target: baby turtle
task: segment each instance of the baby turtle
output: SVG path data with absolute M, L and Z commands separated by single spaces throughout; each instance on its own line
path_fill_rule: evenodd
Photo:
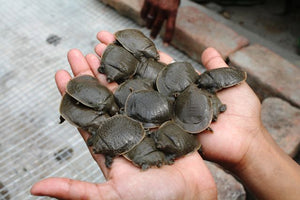
M 131 150 L 125 154 L 124 153 L 124 157 L 131 161 L 137 166 L 142 168 L 142 170 L 145 170 L 152 166 L 155 166 L 160 167 L 164 164 L 172 164 L 173 162 L 168 160 L 164 153 L 157 149 L 155 143 L 151 137 L 145 137 L 142 141 Z
M 197 81 L 198 87 L 201 88 L 208 90 L 210 92 L 216 92 L 222 89 L 230 87 L 238 84 L 246 80 L 247 76 L 246 72 L 240 70 L 236 68 L 230 67 L 222 67 L 224 68 L 219 68 L 206 71 L 200 75 Z
M 192 84 L 183 91 L 177 98 L 174 103 L 174 119 L 177 124 L 186 131 L 190 133 L 199 133 L 203 131 L 208 128 L 212 120 L 213 116 L 213 111 L 212 104 L 210 99 L 205 92 L 201 91 L 196 85 Z
M 156 86 L 159 92 L 167 96 L 175 96 L 177 95 L 190 85 L 190 84 L 195 82 L 199 76 L 191 64 L 187 62 L 175 62 L 168 65 L 158 74 L 156 82 Z
M 166 64 L 162 63 L 157 61 L 152 58 L 150 58 L 145 61 L 140 63 L 137 70 L 135 77 L 137 78 L 141 78 L 146 79 L 150 82 L 151 82 L 154 87 L 158 74 L 162 69 L 166 67 Z
M 160 150 L 169 155 L 170 158 L 177 158 L 199 149 L 201 145 L 200 144 L 197 139 L 197 136 L 188 133 L 181 128 L 172 121 L 167 121 L 159 127 L 159 129 L 153 133 L 153 137 L 156 144 L 156 147 Z
M 99 111 L 103 111 L 104 113 L 108 112 L 110 115 L 114 115 L 119 109 L 114 100 L 114 97 L 111 91 L 106 88 L 105 86 L 101 85 L 97 79 L 96 78 L 89 75 L 83 75 L 74 78 L 69 81 L 67 85 L 66 92 L 75 99 L 79 102 L 95 110 Z
M 144 127 L 147 128 L 157 127 L 164 122 L 170 120 L 172 113 L 172 109 L 170 103 L 165 96 L 156 91 L 140 90 L 142 91 L 136 91 L 130 94 L 125 104 L 125 111 L 126 115 L 130 117 L 143 123 Z
M 98 153 L 106 155 L 106 165 L 108 168 L 111 166 L 112 158 L 118 155 L 121 155 L 129 151 L 142 141 L 145 136 L 145 132 L 141 123 L 131 119 L 129 117 L 122 115 L 115 115 L 107 120 L 100 126 L 95 135 L 91 136 L 86 143 L 90 146 L 93 146 L 94 153 Z
M 146 90 L 153 90 L 152 84 L 147 81 L 148 80 L 142 79 L 130 79 L 128 80 L 127 80 L 118 86 L 118 87 L 114 93 L 115 98 L 116 102 L 120 108 L 124 108 L 125 104 L 126 101 L 128 97 L 133 91 Z
M 135 74 L 139 61 L 130 53 L 127 50 L 120 46 L 113 44 L 111 44 L 106 47 L 101 59 L 101 64 L 99 68 L 98 69 L 99 72 L 106 75 L 107 77 L 107 81 L 110 82 L 115 81 L 119 83 L 120 83 L 130 78 Z
M 195 70 L 188 62 L 177 62 L 167 65 L 158 61 L 159 55 L 153 42 L 140 31 L 132 29 L 115 32 L 116 43 L 108 45 L 101 59 L 101 64 L 97 71 L 106 75 L 108 82 L 116 81 L 120 85 L 114 94 L 98 82 L 96 78 L 89 76 L 82 76 L 72 79 L 67 86 L 66 93 L 63 97 L 60 108 L 61 116 L 77 127 L 82 128 L 92 134 L 86 143 L 93 148 L 94 153 L 104 154 L 106 167 L 110 167 L 115 156 L 122 155 L 134 164 L 144 170 L 150 167 L 171 164 L 178 158 L 196 150 L 200 151 L 200 144 L 195 135 L 209 128 L 212 121 L 216 121 L 220 113 L 226 111 L 226 105 L 221 102 L 217 95 L 218 90 L 239 84 L 246 79 L 246 73 L 231 67 L 209 70 L 200 75 Z
M 159 54 L 152 40 L 151 40 L 147 37 L 140 31 L 135 29 L 124 29 L 126 30 L 121 30 L 115 33 L 116 40 L 128 51 L 132 53 L 134 56 L 140 60 L 146 60 L 143 58 L 153 58 L 156 60 L 160 59 L 159 58 Z
M 60 113 L 63 119 L 65 119 L 71 124 L 88 132 L 93 135 L 99 127 L 109 116 L 105 115 L 103 115 L 97 111 L 90 108 L 80 103 L 75 99 L 71 97 L 67 92 L 62 98 L 60 106 Z
M 216 93 L 209 92 L 203 89 L 200 90 L 207 95 L 210 99 L 212 104 L 213 112 L 213 117 L 212 121 L 214 122 L 217 121 L 218 115 L 221 113 L 226 111 L 227 107 L 226 105 L 222 103 L 220 99 L 218 97 Z

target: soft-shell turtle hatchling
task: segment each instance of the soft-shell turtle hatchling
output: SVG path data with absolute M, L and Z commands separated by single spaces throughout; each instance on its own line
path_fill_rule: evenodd
M 131 150 L 125 154 L 124 153 L 124 157 L 131 161 L 137 166 L 141 167 L 143 171 L 144 170 L 148 169 L 149 167 L 154 166 L 160 167 L 164 164 L 172 164 L 173 162 L 172 160 L 168 159 L 164 153 L 156 148 L 156 145 L 154 141 L 151 137 L 145 137 L 142 141 Z
M 151 135 L 154 139 L 157 148 L 162 151 L 168 155 L 168 157 L 173 159 L 182 156 L 199 149 L 201 145 L 197 139 L 197 136 L 188 133 L 181 128 L 175 123 L 172 121 L 167 121 L 159 127 L 160 128 Z
M 246 80 L 247 76 L 246 72 L 240 70 L 236 68 L 230 67 L 222 67 L 224 68 L 219 68 L 206 71 L 200 75 L 197 81 L 198 87 L 201 88 L 208 90 L 210 92 L 216 92 L 222 89 L 230 87 L 238 84 Z
M 198 149 L 200 145 L 194 134 L 199 133 L 209 128 L 212 121 L 216 121 L 219 113 L 226 111 L 226 107 L 216 95 L 219 90 L 239 84 L 246 79 L 246 73 L 231 67 L 210 70 L 198 75 L 189 63 L 177 62 L 168 65 L 158 62 L 159 55 L 153 42 L 138 30 L 126 29 L 115 33 L 116 43 L 108 45 L 101 59 L 101 65 L 97 71 L 106 75 L 108 82 L 115 81 L 120 84 L 125 81 L 114 94 L 117 98 L 118 103 L 125 111 L 120 114 L 118 107 L 114 102 L 114 96 L 93 77 L 83 76 L 72 79 L 67 86 L 67 94 L 63 96 L 60 111 L 62 116 L 67 119 L 70 123 L 91 133 L 87 143 L 92 146 L 94 153 L 100 153 L 105 155 L 107 168 L 111 165 L 114 156 L 122 155 L 144 170 L 152 166 L 160 166 L 166 164 L 171 164 L 178 158 Z M 150 129 L 157 126 L 156 130 Z M 146 131 L 150 134 L 146 136 Z
M 156 60 L 152 58 L 150 58 L 145 61 L 141 62 L 140 63 L 138 66 L 137 73 L 136 71 L 135 78 L 139 78 L 148 79 L 148 82 L 152 83 L 152 84 L 155 88 L 155 84 L 157 77 L 157 76 L 161 70 L 167 66 L 167 65 Z
M 157 90 L 161 93 L 167 96 L 176 96 L 179 94 L 186 88 L 197 80 L 199 75 L 198 74 L 190 63 L 186 62 L 175 62 L 168 65 L 163 69 L 160 72 L 157 77 L 156 84 Z
M 93 109 L 98 111 L 102 111 L 104 113 L 109 113 L 110 115 L 114 115 L 119 109 L 114 100 L 114 97 L 111 91 L 106 88 L 105 86 L 101 85 L 97 79 L 91 76 L 87 75 L 83 75 L 74 78 L 69 81 L 67 85 L 66 92 L 71 96 L 77 100 L 79 102 Z
M 133 92 L 129 95 L 125 104 L 125 114 L 134 119 L 142 122 L 145 128 L 149 128 L 156 127 L 168 120 L 171 119 L 172 113 L 172 109 L 171 105 L 166 96 L 163 95 L 156 91 L 141 90 Z
M 159 54 L 153 42 L 140 31 L 135 29 L 126 29 L 118 31 L 115 34 L 116 39 L 124 48 L 130 52 L 137 58 L 140 60 L 145 60 L 145 58 L 153 58 L 156 60 L 160 59 L 159 58 Z
M 69 123 L 88 132 L 93 135 L 102 123 L 104 121 L 109 117 L 107 114 L 103 114 L 99 113 L 99 111 L 94 110 L 80 103 L 75 99 L 71 97 L 68 93 L 65 93 L 63 97 L 62 98 L 60 106 L 60 113 L 63 119 L 67 120 Z
M 90 137 L 87 142 L 88 146 L 93 146 L 94 153 L 100 153 L 106 155 L 106 167 L 110 167 L 112 162 L 112 158 L 118 155 L 121 155 L 129 151 L 142 141 L 145 136 L 145 132 L 141 123 L 131 119 L 129 117 L 122 115 L 116 115 L 103 122 L 97 131 L 96 134 Z
M 197 86 L 192 84 L 183 91 L 176 99 L 174 103 L 174 121 L 187 132 L 195 134 L 203 131 L 208 128 L 212 120 L 213 116 L 213 112 L 212 103 L 209 97 L 206 93 L 201 91 Z
M 115 81 L 119 83 L 120 83 L 128 79 L 134 75 L 137 69 L 139 62 L 134 56 L 122 47 L 114 44 L 111 44 L 106 47 L 101 59 L 101 64 L 98 70 L 101 73 L 106 74 L 108 83 L 109 82 Z
M 142 79 L 130 79 L 128 80 L 127 80 L 118 86 L 118 87 L 114 93 L 115 98 L 116 102 L 121 109 L 124 108 L 125 104 L 126 101 L 128 97 L 132 92 L 142 90 L 153 90 L 152 84 L 147 81 L 148 80 Z

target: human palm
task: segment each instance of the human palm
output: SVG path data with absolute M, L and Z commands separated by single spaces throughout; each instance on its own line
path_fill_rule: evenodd
M 60 178 L 54 178 L 46 179 L 33 186 L 31 193 L 37 195 L 45 195 L 63 199 L 116 199 L 120 198 L 125 199 L 216 199 L 216 186 L 210 173 L 200 156 L 195 152 L 176 160 L 173 165 L 166 165 L 159 168 L 151 168 L 146 171 L 142 171 L 124 158 L 120 157 L 115 158 L 113 163 L 110 169 L 105 167 L 103 155 L 91 153 L 107 180 L 107 182 L 100 184 L 95 184 L 68 179 Z M 223 103 L 227 105 L 227 110 L 219 116 L 217 122 L 212 123 L 213 134 L 199 134 L 199 139 L 203 147 L 204 158 L 216 162 L 225 167 L 233 167 L 240 162 L 245 155 L 253 140 L 263 127 L 260 120 L 260 103 L 258 99 L 251 89 L 245 82 L 240 85 L 221 91 L 217 94 Z M 79 50 L 73 49 L 68 54 L 68 59 L 74 76 L 85 74 L 93 75 L 103 84 L 113 91 L 117 87 L 116 83 L 107 83 L 105 76 L 97 72 L 100 62 L 96 55 L 90 54 L 84 57 Z M 227 66 L 217 51 L 211 48 L 207 48 L 202 55 L 202 62 L 207 69 L 210 69 Z M 97 36 L 101 43 L 96 46 L 95 51 L 101 57 L 107 45 L 115 40 L 113 35 L 107 32 L 100 32 Z M 68 72 L 62 70 L 57 72 L 56 77 L 56 81 L 58 88 L 62 94 L 65 92 L 66 84 L 72 78 Z M 161 62 L 170 63 L 172 58 L 161 52 L 160 54 Z M 86 142 L 89 135 L 85 131 L 79 130 L 79 131 Z
M 61 199 L 216 199 L 216 186 L 210 173 L 204 162 L 197 152 L 193 152 L 179 159 L 172 165 L 165 165 L 160 168 L 153 168 L 143 171 L 135 166 L 124 158 L 120 157 L 115 158 L 110 169 L 106 167 L 103 155 L 91 153 L 94 159 L 101 169 L 107 180 L 105 183 L 97 184 L 64 178 L 48 178 L 37 183 L 31 188 L 31 193 L 35 195 L 49 196 Z M 98 73 L 97 69 L 100 63 L 99 59 L 95 55 L 91 54 L 84 57 L 79 50 L 74 49 L 68 52 L 68 59 L 74 76 L 86 74 L 95 76 L 103 84 L 112 90 L 116 88 L 116 83 L 107 83 L 104 75 Z M 71 78 L 70 74 L 63 70 L 56 72 L 56 80 L 57 86 L 62 95 L 65 93 L 66 85 Z M 101 42 L 96 48 L 96 52 L 101 56 L 107 44 L 111 43 L 114 39 L 113 35 L 106 33 L 98 35 Z M 168 63 L 173 59 L 161 52 L 161 61 Z M 89 136 L 87 132 L 78 129 L 85 142 Z
M 233 167 L 240 162 L 247 152 L 253 140 L 257 134 L 262 132 L 261 129 L 264 129 L 261 123 L 260 116 L 261 105 L 257 97 L 247 83 L 242 83 L 239 85 L 225 89 L 217 93 L 218 96 L 222 102 L 228 106 L 225 112 L 219 115 L 217 122 L 212 122 L 211 127 L 213 130 L 213 134 L 200 134 L 199 138 L 203 146 L 203 155 L 205 159 L 218 163 L 224 167 L 232 168 Z M 207 48 L 202 55 L 202 62 L 207 69 L 211 69 L 228 66 L 226 64 L 218 52 L 211 48 Z

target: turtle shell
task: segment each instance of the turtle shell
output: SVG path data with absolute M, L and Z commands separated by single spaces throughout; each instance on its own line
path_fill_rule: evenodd
M 220 90 L 226 88 L 236 85 L 246 80 L 247 76 L 246 72 L 240 70 L 236 68 L 230 67 L 222 67 L 224 68 L 219 68 L 206 71 L 200 75 L 197 81 L 198 87 L 205 89 L 211 92 L 215 92 Z
M 169 164 L 165 155 L 165 154 L 157 149 L 155 143 L 152 138 L 148 137 L 145 137 L 140 143 L 131 150 L 125 154 L 124 153 L 124 157 L 131 161 L 137 166 L 142 168 L 142 170 L 145 170 L 152 166 L 156 166 L 159 167 L 163 165 L 164 164 Z
M 147 80 L 143 79 L 130 79 L 121 84 L 119 86 L 116 90 L 114 94 L 117 105 L 118 104 L 120 108 L 123 108 L 128 97 L 133 91 L 146 90 L 151 90 L 153 89 L 151 83 L 147 82 Z
M 223 104 L 219 98 L 218 97 L 216 93 L 212 93 L 202 89 L 203 92 L 206 93 L 206 94 L 210 99 L 212 103 L 213 113 L 213 117 L 212 121 L 214 122 L 217 121 L 218 115 L 223 112 L 225 112 L 227 108 L 226 104 Z
M 172 96 L 177 94 L 181 92 L 192 83 L 193 83 L 197 80 L 198 76 L 197 72 L 195 70 L 191 64 L 187 62 L 175 62 L 168 65 L 163 69 L 160 72 L 157 77 L 156 84 L 156 86 L 159 92 L 163 94 L 168 96 Z
M 99 81 L 95 78 L 91 76 L 87 75 L 83 75 L 74 78 L 69 81 L 67 85 L 66 91 L 67 93 L 78 101 L 86 106 L 96 110 L 105 112 L 108 111 L 111 115 L 115 114 L 118 110 L 118 108 L 114 100 L 114 97 L 111 91 L 107 88 L 99 83 Z
M 145 133 L 142 124 L 123 115 L 115 115 L 107 120 L 100 126 L 95 135 L 88 139 L 88 145 L 93 145 L 93 149 L 94 153 L 99 153 L 111 156 L 120 155 L 125 153 L 132 149 L 135 146 L 141 142 L 145 135 Z
M 101 64 L 98 70 L 101 73 L 106 74 L 108 83 L 109 82 L 115 81 L 119 83 L 120 83 L 127 79 L 128 79 L 134 75 L 136 71 L 139 62 L 138 61 L 134 56 L 125 49 L 123 47 L 113 44 L 109 44 L 106 48 L 101 58 Z
M 206 93 L 199 89 L 196 85 L 192 84 L 183 91 L 177 98 L 174 103 L 174 119 L 176 123 L 186 131 L 190 133 L 198 133 L 208 128 L 212 120 L 213 114 L 212 104 L 210 98 L 206 94 Z
M 128 80 L 127 80 L 118 86 L 118 87 L 114 93 L 115 99 L 120 108 L 123 108 L 128 97 L 133 91 L 146 90 L 151 90 L 153 89 L 151 83 L 147 82 L 147 80 L 143 79 L 130 79 Z
M 99 127 L 108 117 L 107 115 L 103 115 L 99 114 L 99 112 L 92 109 L 80 103 L 75 99 L 71 97 L 68 93 L 65 93 L 63 97 L 62 98 L 59 111 L 60 111 L 61 116 L 65 119 L 71 124 L 82 129 L 87 131 L 92 134 L 94 134 Z
M 152 83 L 153 86 L 155 86 L 155 83 L 158 75 L 161 70 L 166 67 L 166 64 L 162 63 L 157 61 L 152 58 L 150 58 L 145 61 L 140 63 L 139 65 L 135 76 L 139 78 L 147 79 L 148 81 Z
M 159 58 L 159 54 L 152 40 L 151 40 L 147 37 L 140 31 L 135 29 L 124 29 L 126 30 L 121 30 L 115 33 L 116 40 L 128 51 L 132 53 L 134 56 L 140 60 L 143 60 L 143 57 L 152 58 L 156 60 L 160 59 Z
M 197 139 L 197 136 L 195 135 L 190 134 L 185 131 L 172 121 L 168 121 L 166 122 L 160 126 L 158 130 L 154 132 L 153 137 L 157 148 L 165 153 L 170 154 L 172 154 L 174 158 L 182 156 L 194 151 L 200 148 L 200 144 Z
M 145 128 L 157 127 L 164 122 L 169 120 L 172 115 L 172 111 L 171 106 L 169 102 L 165 96 L 156 91 L 142 90 L 133 92 L 129 95 L 125 104 L 125 111 L 126 115 L 143 123 Z

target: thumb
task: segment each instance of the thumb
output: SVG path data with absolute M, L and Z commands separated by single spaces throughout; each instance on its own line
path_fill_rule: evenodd
M 105 183 L 97 184 L 76 180 L 65 178 L 48 178 L 34 184 L 31 189 L 31 194 L 37 196 L 46 196 L 53 197 L 59 199 L 70 199 L 74 200 L 81 199 L 120 199 L 118 195 L 116 190 L 111 186 L 113 185 L 109 181 Z

